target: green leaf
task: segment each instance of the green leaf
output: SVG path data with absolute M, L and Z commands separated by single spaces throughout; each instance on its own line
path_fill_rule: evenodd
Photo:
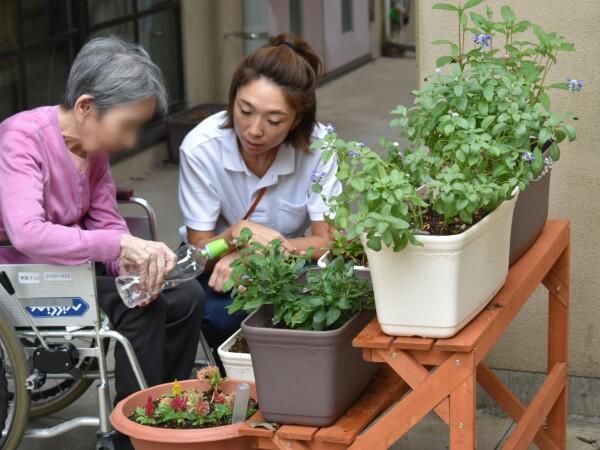
M 483 119 L 481 124 L 481 128 L 485 130 L 486 129 L 487 129 L 492 122 L 496 119 L 496 116 L 488 116 Z
M 441 56 L 443 57 L 439 57 L 436 61 L 436 65 L 437 67 L 441 67 L 450 63 L 455 59 L 451 56 Z
M 323 329 L 326 318 L 326 314 L 324 310 L 323 309 L 319 309 L 313 316 L 313 329 L 318 331 Z
M 568 84 L 565 82 L 561 82 L 563 83 L 555 83 L 544 87 L 555 89 L 568 90 Z
M 565 125 L 564 130 L 565 128 L 565 132 L 569 141 L 574 141 L 576 138 L 576 128 L 571 125 Z
M 488 84 L 484 87 L 483 92 L 484 98 L 490 103 L 493 98 L 494 90 L 493 86 L 492 86 Z
M 550 110 L 551 106 L 551 100 L 547 93 L 545 92 L 543 92 L 540 97 L 540 102 L 544 108 L 545 109 L 548 111 Z
M 538 139 L 539 143 L 538 145 L 542 146 L 548 141 L 552 138 L 552 131 L 547 128 L 542 128 L 539 133 Z
M 457 97 L 461 97 L 463 93 L 463 86 L 461 85 L 456 85 L 454 88 L 454 93 Z
M 469 0 L 464 4 L 463 9 L 469 9 L 477 6 L 485 1 L 486 0 Z
M 505 5 L 501 7 L 501 15 L 506 23 L 510 25 L 511 25 L 515 22 L 516 18 L 514 11 L 507 5 Z
M 454 5 L 447 3 L 438 3 L 433 5 L 432 9 L 444 10 L 451 11 L 458 11 L 458 8 Z
M 326 323 L 328 327 L 335 323 L 340 317 L 341 315 L 341 310 L 335 307 L 331 307 L 327 312 Z
M 558 161 L 560 158 L 560 151 L 559 146 L 554 143 L 553 143 L 551 147 L 550 148 L 550 155 L 553 161 Z

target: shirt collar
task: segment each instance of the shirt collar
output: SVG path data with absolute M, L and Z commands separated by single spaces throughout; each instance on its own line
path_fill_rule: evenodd
M 287 175 L 294 172 L 296 152 L 295 148 L 288 144 L 282 144 L 278 150 L 275 160 L 265 175 L 261 179 L 257 188 L 273 185 L 277 183 L 279 176 Z M 231 131 L 227 135 L 222 156 L 222 160 L 224 168 L 231 171 L 244 173 L 249 176 L 253 176 L 252 172 L 248 169 L 240 153 L 238 146 L 237 138 L 233 130 L 228 130 Z

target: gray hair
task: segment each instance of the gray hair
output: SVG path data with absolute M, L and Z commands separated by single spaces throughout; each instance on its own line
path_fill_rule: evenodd
M 165 114 L 168 109 L 168 98 L 161 69 L 151 59 L 148 53 L 141 46 L 123 41 L 115 36 L 92 39 L 84 45 L 78 54 L 71 68 L 63 101 L 65 107 L 72 109 L 80 95 L 92 95 L 94 104 L 101 114 L 113 106 L 154 98 L 157 104 L 156 111 L 160 114 Z

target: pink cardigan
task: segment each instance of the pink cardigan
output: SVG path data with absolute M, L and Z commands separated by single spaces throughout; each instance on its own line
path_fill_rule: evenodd
M 120 237 L 129 231 L 117 207 L 115 186 L 110 171 L 108 159 L 105 155 L 90 155 L 88 171 L 82 173 L 77 169 L 64 142 L 58 122 L 58 106 L 37 108 L 14 115 L 0 124 L 0 239 L 4 233 L 15 249 L 0 248 L 0 263 L 21 263 L 32 262 L 65 265 L 76 265 L 91 261 L 106 262 L 110 273 L 115 275 L 120 251 Z

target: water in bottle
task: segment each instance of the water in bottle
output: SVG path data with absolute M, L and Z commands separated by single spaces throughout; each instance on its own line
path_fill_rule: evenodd
M 148 292 L 142 284 L 139 273 L 126 273 L 116 278 L 116 287 L 125 305 L 132 308 L 143 302 L 148 300 L 161 291 L 172 288 L 184 282 L 197 278 L 204 270 L 207 262 L 218 257 L 229 249 L 227 242 L 223 239 L 219 239 L 208 244 L 202 249 L 196 247 L 188 244 L 180 247 L 176 253 L 176 266 L 167 276 L 159 289 L 154 292 Z

